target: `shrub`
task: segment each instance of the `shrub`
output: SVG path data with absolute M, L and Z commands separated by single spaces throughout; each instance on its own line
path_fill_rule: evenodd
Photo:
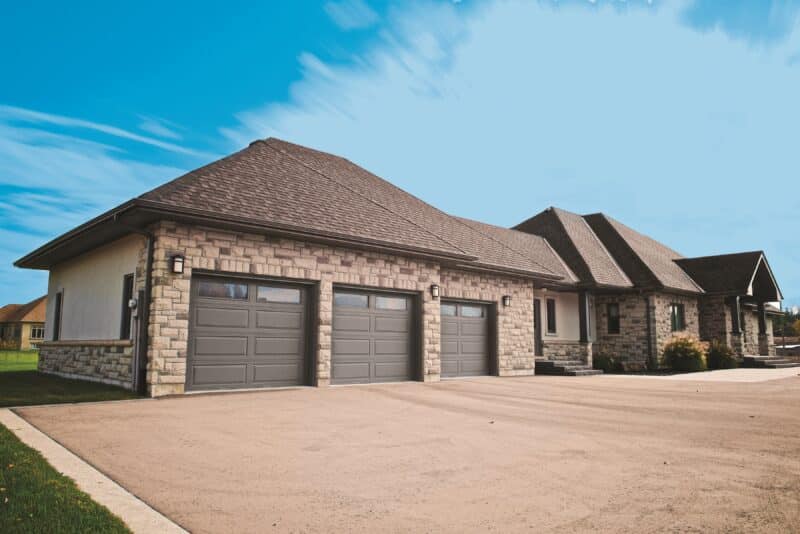
M 718 340 L 713 340 L 710 345 L 707 354 L 707 363 L 709 369 L 729 369 L 738 367 L 738 362 L 733 352 L 732 348 L 723 342 Z
M 624 367 L 622 361 L 617 357 L 610 355 L 601 353 L 593 356 L 592 360 L 593 368 L 596 369 L 601 370 L 605 373 L 620 373 L 624 372 Z
M 702 346 L 697 340 L 687 337 L 675 337 L 665 347 L 663 354 L 663 364 L 676 371 L 683 372 L 691 372 L 706 370 L 706 364 L 704 351 Z

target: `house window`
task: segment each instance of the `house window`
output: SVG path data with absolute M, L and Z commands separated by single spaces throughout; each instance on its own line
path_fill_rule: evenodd
M 248 284 L 203 281 L 199 283 L 198 293 L 200 297 L 215 298 L 222 298 L 236 300 L 248 300 Z
M 120 339 L 124 340 L 131 339 L 131 317 L 132 311 L 129 305 L 129 301 L 133 298 L 134 274 L 126 274 L 123 279 L 122 300 L 121 316 Z
M 448 304 L 442 304 L 441 307 L 441 315 L 444 316 L 456 316 L 457 312 L 457 308 L 456 305 Z
M 548 298 L 546 301 L 546 326 L 548 334 L 554 334 L 557 332 L 556 315 L 556 303 L 555 299 Z
M 400 310 L 406 310 L 407 306 L 407 299 L 404 297 L 396 297 L 377 296 L 375 299 L 375 307 L 378 309 L 399 311 Z
M 368 308 L 368 296 L 363 294 L 339 292 L 334 292 L 334 305 L 337 306 L 355 308 Z
M 267 302 L 293 304 L 301 304 L 301 293 L 300 289 L 294 288 L 289 288 L 277 286 L 259 286 L 257 290 L 257 302 Z
M 607 303 L 607 310 L 608 332 L 610 334 L 620 334 L 620 312 L 618 303 Z
M 685 314 L 684 305 L 680 303 L 673 303 L 670 305 L 671 329 L 673 332 L 685 330 Z
M 57 341 L 60 339 L 61 331 L 62 313 L 63 299 L 63 292 L 58 292 L 55 296 L 54 308 L 53 335 L 52 337 L 53 341 Z
M 42 340 L 44 337 L 44 327 L 42 326 L 33 326 L 35 327 L 31 327 L 31 332 L 30 336 L 31 340 Z
M 461 305 L 461 316 L 471 318 L 478 318 L 483 317 L 484 308 L 479 306 L 475 306 Z

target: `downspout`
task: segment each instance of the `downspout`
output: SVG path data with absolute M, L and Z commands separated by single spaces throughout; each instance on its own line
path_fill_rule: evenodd
M 130 226 L 119 221 L 119 214 L 114 214 L 114 222 L 134 233 L 144 236 L 146 240 L 146 254 L 144 288 L 138 292 L 137 307 L 137 330 L 136 344 L 132 368 L 132 378 L 134 390 L 139 394 L 143 396 L 147 394 L 146 372 L 147 368 L 147 352 L 149 341 L 149 319 L 152 288 L 152 271 L 155 237 L 153 233 L 134 226 Z

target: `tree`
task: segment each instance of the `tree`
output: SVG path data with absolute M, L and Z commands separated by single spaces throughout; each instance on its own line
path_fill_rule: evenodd
M 792 334 L 796 336 L 800 335 L 800 318 L 796 319 L 792 326 L 793 331 L 794 329 L 794 334 Z

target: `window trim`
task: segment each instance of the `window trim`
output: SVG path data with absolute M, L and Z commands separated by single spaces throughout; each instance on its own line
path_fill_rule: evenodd
M 607 334 L 612 335 L 619 335 L 621 332 L 621 320 L 620 307 L 618 302 L 607 302 L 606 305 L 606 312 Z M 612 330 L 612 321 L 611 323 L 612 316 L 611 311 L 612 307 L 616 308 L 616 313 L 615 317 L 616 321 L 616 328 Z
M 41 341 L 44 339 L 45 331 L 45 327 L 43 326 L 31 326 L 30 332 L 29 336 L 31 340 L 37 341 Z M 34 331 L 38 331 L 37 330 L 41 332 L 41 335 L 38 337 L 34 336 Z
M 554 336 L 558 334 L 557 323 L 557 308 L 556 299 L 548 296 L 545 300 L 545 334 L 547 335 Z M 552 322 L 550 312 L 551 304 L 552 302 Z
M 122 305 L 120 327 L 120 340 L 128 340 L 132 339 L 133 330 L 132 325 L 132 311 L 128 304 L 129 301 L 133 298 L 134 288 L 134 273 L 130 273 L 123 276 Z
M 682 332 L 686 330 L 685 306 L 684 303 L 676 302 L 672 302 L 670 305 L 670 314 L 671 332 Z
M 63 304 L 63 290 L 56 292 L 54 300 L 54 307 L 53 328 L 52 341 L 59 341 L 61 336 Z

